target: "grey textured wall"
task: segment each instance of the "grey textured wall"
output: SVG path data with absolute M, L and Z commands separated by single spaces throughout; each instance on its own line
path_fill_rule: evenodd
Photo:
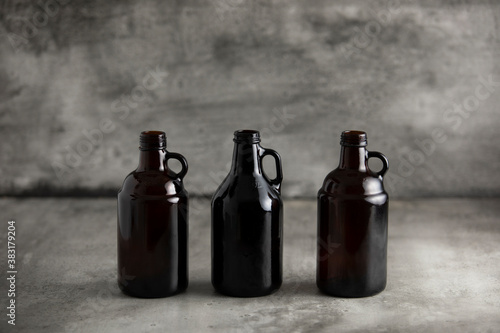
M 166 130 L 170 149 L 185 155 L 191 166 L 185 184 L 192 195 L 211 195 L 227 171 L 232 153 L 232 132 L 242 127 L 262 130 L 263 146 L 276 149 L 283 156 L 285 177 L 284 195 L 304 197 L 314 196 L 325 175 L 337 165 L 340 133 L 345 129 L 365 129 L 369 134 L 369 149 L 384 152 L 392 163 L 385 185 L 394 197 L 500 195 L 498 130 L 500 118 L 497 106 L 500 102 L 500 3 L 496 1 L 372 1 L 253 1 L 233 0 L 205 1 L 79 1 L 59 0 L 24 1 L 2 0 L 0 6 L 0 87 L 1 194 L 114 194 L 127 173 L 137 166 L 139 132 L 146 129 Z

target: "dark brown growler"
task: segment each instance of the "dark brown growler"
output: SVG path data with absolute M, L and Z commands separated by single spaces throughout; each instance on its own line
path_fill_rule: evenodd
M 374 295 L 382 291 L 386 287 L 387 261 L 388 201 L 388 196 L 383 187 L 383 177 L 388 169 L 388 162 L 385 156 L 378 152 L 370 152 L 366 151 L 367 139 L 366 133 L 361 131 L 343 131 L 341 138 L 341 153 L 339 166 L 327 176 L 318 194 L 318 223 L 317 286 L 323 292 L 332 296 L 349 297 L 362 297 Z M 375 172 L 369 169 L 367 160 L 372 157 L 380 158 L 384 166 L 380 172 Z
M 279 289 L 282 283 L 282 234 L 283 205 L 280 196 L 280 188 L 282 180 L 282 172 L 281 159 L 278 153 L 273 150 L 260 147 L 260 135 L 258 131 L 248 130 L 241 130 L 234 133 L 234 150 L 232 167 L 228 175 L 218 189 L 212 199 L 212 284 L 217 291 L 226 295 L 238 297 L 254 297 L 267 295 Z M 267 177 L 262 168 L 262 158 L 268 155 L 275 157 L 277 172 L 276 178 L 272 180 Z
M 185 290 L 188 284 L 188 194 L 181 181 L 189 169 L 183 155 L 166 151 L 166 137 L 164 132 L 156 131 L 147 131 L 140 134 L 140 156 L 138 168 L 125 178 L 123 185 L 118 194 L 118 285 L 123 292 L 131 296 L 147 298 L 166 297 Z M 182 170 L 177 174 L 168 168 L 168 159 L 176 159 L 182 164 Z

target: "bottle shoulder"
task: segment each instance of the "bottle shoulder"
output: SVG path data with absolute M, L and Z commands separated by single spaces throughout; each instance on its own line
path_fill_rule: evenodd
M 355 196 L 367 196 L 384 194 L 387 195 L 384 188 L 382 179 L 376 174 L 369 170 L 365 171 L 340 169 L 335 169 L 327 175 L 320 190 L 319 190 L 318 195 L 334 195 L 339 196 L 343 195 L 348 196 L 354 195 Z
M 189 196 L 183 185 L 182 180 L 172 178 L 168 172 L 158 171 L 140 171 L 142 172 L 133 171 L 127 175 L 118 194 L 121 195 L 129 195 L 133 197 L 142 196 Z
M 212 199 L 212 205 L 217 201 L 222 201 L 231 200 L 244 202 L 259 201 L 279 201 L 281 204 L 281 197 L 279 192 L 262 176 L 234 175 L 228 175 L 216 191 Z

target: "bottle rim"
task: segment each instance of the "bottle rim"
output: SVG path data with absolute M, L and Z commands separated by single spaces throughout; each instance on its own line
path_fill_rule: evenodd
M 367 146 L 367 136 L 366 132 L 359 130 L 347 130 L 342 132 L 341 137 L 340 143 L 342 146 L 346 146 L 361 147 Z
M 239 143 L 244 143 L 242 142 L 251 143 L 259 143 L 260 141 L 260 132 L 256 130 L 242 129 L 243 130 L 238 130 L 234 132 L 234 137 L 233 141 Z
M 141 132 L 140 137 L 140 150 L 157 150 L 166 148 L 166 134 L 162 131 L 150 130 Z

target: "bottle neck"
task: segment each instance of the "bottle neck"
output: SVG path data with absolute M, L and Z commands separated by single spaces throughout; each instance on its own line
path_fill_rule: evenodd
M 367 152 L 365 147 L 361 146 L 342 146 L 341 149 L 339 169 L 354 170 L 361 171 L 367 171 Z
M 142 131 L 140 137 L 140 152 L 139 165 L 136 171 L 165 171 L 165 158 L 167 153 L 166 148 L 166 136 L 165 132 L 159 131 Z
M 167 151 L 165 149 L 160 149 L 156 150 L 140 150 L 139 164 L 136 171 L 165 171 L 165 163 L 164 163 Z
M 235 142 L 234 150 L 233 155 L 233 163 L 231 168 L 231 172 L 237 174 L 242 173 L 262 174 L 260 163 L 259 154 L 259 143 Z

